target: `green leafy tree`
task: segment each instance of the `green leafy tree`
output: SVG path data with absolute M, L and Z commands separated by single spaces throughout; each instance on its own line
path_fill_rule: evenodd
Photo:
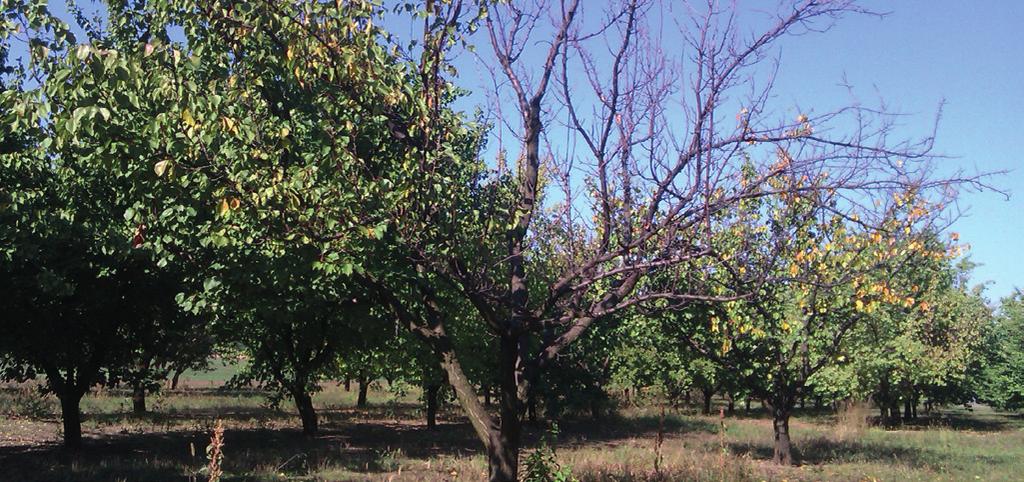
M 982 373 L 981 398 L 999 408 L 1011 410 L 1019 410 L 1024 407 L 1024 294 L 1019 290 L 1012 295 L 1002 299 L 991 337 L 989 338 L 990 348 L 989 356 Z
M 95 385 L 116 383 L 138 359 L 138 353 L 186 338 L 201 319 L 183 314 L 173 299 L 188 286 L 180 271 L 170 270 L 146 248 L 147 224 L 137 217 L 136 187 L 156 177 L 151 168 L 154 157 L 152 123 L 164 107 L 161 83 L 167 80 L 167 71 L 142 69 L 143 53 L 125 49 L 112 38 L 93 38 L 91 44 L 79 44 L 63 22 L 51 16 L 43 4 L 6 3 L 2 39 L 22 42 L 30 57 L 27 64 L 18 68 L 0 95 L 1 122 L 19 137 L 18 147 L 0 155 L 2 189 L 0 238 L 4 245 L 0 259 L 4 289 L 11 295 L 8 316 L 3 317 L 2 367 L 6 378 L 25 380 L 45 374 L 47 388 L 61 400 L 65 445 L 76 449 L 81 443 L 79 400 Z M 181 353 L 161 351 L 173 358 Z
M 883 420 L 893 424 L 916 418 L 918 404 L 925 398 L 928 408 L 936 404 L 967 402 L 974 398 L 972 375 L 980 361 L 981 349 L 990 315 L 979 289 L 967 287 L 968 265 L 953 266 L 947 254 L 942 256 L 918 257 L 902 265 L 896 279 L 899 285 L 916 287 L 919 309 L 911 309 L 905 304 L 890 304 L 866 319 L 852 334 L 846 372 L 853 375 L 853 383 L 846 395 L 856 397 L 870 396 L 879 405 Z M 941 244 L 933 237 L 924 241 L 936 252 L 941 251 Z
M 692 346 L 722 366 L 745 374 L 752 394 L 763 401 L 773 416 L 775 462 L 789 465 L 793 460 L 789 421 L 797 402 L 811 393 L 817 374 L 844 361 L 853 331 L 881 307 L 897 306 L 916 311 L 922 310 L 921 287 L 901 285 L 898 275 L 908 260 L 945 255 L 944 247 L 925 246 L 918 230 L 932 222 L 931 204 L 917 196 L 896 192 L 889 204 L 879 204 L 877 212 L 837 200 L 831 192 L 787 193 L 746 203 L 729 216 L 735 221 L 732 234 L 721 239 L 721 257 L 727 260 L 725 270 L 716 275 L 733 277 L 732 287 L 751 283 L 737 292 L 721 291 L 721 296 L 734 298 L 722 303 L 708 325 L 712 343 L 695 343 L 701 339 L 696 333 L 686 338 Z M 787 183 L 795 187 L 809 181 L 805 178 L 778 178 L 771 183 L 777 190 Z M 779 162 L 788 162 L 786 152 L 779 152 Z M 870 215 L 874 228 L 863 228 Z

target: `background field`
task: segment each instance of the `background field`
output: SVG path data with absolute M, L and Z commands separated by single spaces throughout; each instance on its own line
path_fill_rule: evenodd
M 133 417 L 129 393 L 117 390 L 100 391 L 84 398 L 86 446 L 82 453 L 74 457 L 61 450 L 57 401 L 37 395 L 31 387 L 7 387 L 0 391 L 0 473 L 3 480 L 132 481 L 204 480 L 205 449 L 215 420 L 222 419 L 226 427 L 224 467 L 227 481 L 326 480 L 483 480 L 487 466 L 478 441 L 454 404 L 445 404 L 437 430 L 426 430 L 418 390 L 411 387 L 388 387 L 382 382 L 371 385 L 369 408 L 355 409 L 356 390 L 329 383 L 315 399 L 323 424 L 322 435 L 314 440 L 302 437 L 299 422 L 287 400 L 274 409 L 265 394 L 255 390 L 227 390 L 212 388 L 234 373 L 230 365 L 208 373 L 192 373 L 182 377 L 184 389 L 162 392 L 149 399 L 152 415 Z M 771 422 L 756 408 L 747 415 L 740 407 L 735 417 L 701 416 L 686 408 L 667 411 L 663 420 L 657 406 L 620 408 L 618 414 L 597 422 L 584 418 L 565 420 L 555 446 L 558 461 L 581 480 L 1019 480 L 1024 472 L 1024 422 L 1019 415 L 998 413 L 982 406 L 948 408 L 916 424 L 892 430 L 866 426 L 858 420 L 873 413 L 862 409 L 840 420 L 831 412 L 800 411 L 792 423 L 799 466 L 783 469 L 771 464 Z M 540 421 L 528 427 L 526 457 L 547 429 Z M 655 472 L 659 429 L 664 433 L 659 470 Z

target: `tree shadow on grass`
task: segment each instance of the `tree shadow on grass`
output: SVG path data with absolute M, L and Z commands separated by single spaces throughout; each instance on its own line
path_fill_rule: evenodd
M 340 468 L 372 477 L 394 470 L 395 458 L 428 459 L 438 457 L 463 457 L 483 454 L 483 448 L 468 422 L 455 410 L 443 410 L 438 427 L 429 431 L 419 419 L 418 406 L 394 404 L 365 409 L 337 408 L 320 410 L 322 425 L 320 435 L 314 438 L 305 437 L 298 428 L 269 428 L 228 426 L 225 432 L 224 465 L 228 480 L 253 480 L 285 474 L 289 476 L 308 476 L 326 468 Z M 201 417 L 190 411 L 185 417 L 186 427 L 161 432 L 158 423 L 149 432 L 135 433 L 106 432 L 86 435 L 83 449 L 77 454 L 69 453 L 55 443 L 0 447 L 0 473 L 5 480 L 90 481 L 124 480 L 155 481 L 189 480 L 205 463 L 205 449 L 209 442 L 209 429 L 214 418 L 247 420 L 267 413 L 222 407 Z M 716 426 L 708 421 L 675 416 L 666 417 L 663 424 L 658 416 L 623 418 L 610 416 L 598 422 L 587 420 L 570 420 L 562 423 L 562 444 L 581 445 L 654 435 L 662 427 L 666 434 L 686 432 L 713 432 Z M 524 447 L 529 447 L 545 433 L 545 424 L 525 426 Z M 111 423 L 121 420 L 111 415 Z M 294 414 L 282 413 L 294 420 Z
M 388 460 L 397 454 L 417 458 L 426 458 L 439 455 L 464 455 L 479 452 L 480 446 L 468 424 L 442 424 L 432 431 L 418 425 L 377 422 L 324 427 L 318 437 L 308 438 L 297 429 L 230 429 L 225 430 L 224 469 L 228 476 L 225 480 L 247 480 L 255 477 L 280 474 L 304 476 L 324 467 L 341 467 L 355 472 L 376 473 L 392 470 Z M 0 447 L 0 472 L 5 480 L 89 481 L 128 480 L 157 481 L 186 480 L 205 465 L 205 449 L 209 441 L 209 433 L 191 430 L 158 433 L 114 434 L 86 437 L 83 449 L 72 454 L 56 444 Z
M 626 417 L 613 414 L 599 420 L 587 419 L 575 419 L 563 420 L 558 423 L 560 431 L 559 445 L 577 446 L 633 438 L 654 437 L 660 430 L 668 437 L 683 433 L 717 433 L 717 425 L 708 420 L 679 416 L 675 414 L 667 414 L 663 421 L 659 415 L 646 415 Z M 524 438 L 524 447 L 536 443 L 545 433 L 545 426 L 536 424 L 529 427 Z
M 836 464 L 885 461 L 889 463 L 895 463 L 917 468 L 932 465 L 938 462 L 939 454 L 915 448 L 894 446 L 853 440 L 838 441 L 822 437 L 795 440 L 792 448 L 794 461 L 799 464 L 815 465 L 828 464 Z M 728 443 L 730 452 L 740 455 L 749 455 L 752 459 L 769 460 L 773 458 L 773 448 L 770 444 L 744 443 Z
M 214 408 L 200 408 L 184 410 L 174 409 L 159 412 L 153 411 L 142 414 L 135 414 L 128 412 L 104 413 L 89 413 L 83 414 L 83 421 L 100 426 L 117 426 L 140 422 L 156 425 L 172 425 L 176 423 L 195 422 L 201 423 L 205 421 L 210 424 L 217 419 L 228 421 L 243 422 L 256 420 L 263 421 L 281 421 L 294 419 L 296 415 L 282 410 L 275 410 L 261 407 L 239 406 L 223 406 Z
M 928 429 L 935 428 L 944 428 L 961 431 L 994 432 L 1001 432 L 1018 427 L 1021 422 L 1012 420 L 1012 416 L 1005 414 L 993 414 L 985 416 L 980 416 L 953 412 L 940 414 L 929 417 L 922 417 L 916 420 L 902 422 L 905 427 Z

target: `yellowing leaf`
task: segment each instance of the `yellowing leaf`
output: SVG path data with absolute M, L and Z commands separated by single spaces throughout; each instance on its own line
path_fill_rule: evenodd
M 230 208 L 227 199 L 222 199 L 219 205 L 218 210 L 218 214 L 222 216 L 226 215 L 229 212 Z
M 166 171 L 169 165 L 169 160 L 163 160 L 158 162 L 154 166 L 154 170 L 155 174 L 159 177 L 163 175 Z
M 188 126 L 195 126 L 196 122 L 192 114 L 188 108 L 182 110 L 181 114 L 181 118 L 184 123 Z

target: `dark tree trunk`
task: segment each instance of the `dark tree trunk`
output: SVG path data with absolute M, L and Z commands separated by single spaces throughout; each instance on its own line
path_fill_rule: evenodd
M 748 396 L 745 400 L 745 414 L 749 414 L 751 410 L 751 400 Z
M 801 396 L 799 401 L 800 407 L 801 410 L 805 409 L 806 406 L 805 401 L 805 397 L 803 396 Z
M 727 413 L 730 416 L 734 415 L 735 411 L 735 401 L 734 397 L 732 393 L 727 394 L 728 398 Z
M 823 401 L 821 396 L 816 396 L 814 399 L 814 407 L 817 411 L 821 409 L 823 405 Z
M 502 420 L 499 430 L 493 431 L 488 449 L 489 482 L 514 482 L 518 480 L 518 443 L 513 441 L 511 435 L 512 430 L 507 428 L 507 424 Z M 517 419 L 514 424 L 520 424 Z
M 909 422 L 913 417 L 913 413 L 912 415 L 913 408 L 911 400 L 908 398 L 904 400 L 904 404 L 903 419 L 905 422 Z
M 793 461 L 792 454 L 792 448 L 789 430 L 789 424 L 790 414 L 788 409 L 781 407 L 772 407 L 773 419 L 774 440 L 773 461 L 781 465 L 792 465 Z
M 368 387 L 369 383 L 366 376 L 360 375 L 358 381 L 359 387 L 356 408 L 365 408 L 367 405 L 367 397 Z
M 82 440 L 80 402 L 85 391 L 77 390 L 72 388 L 68 388 L 57 394 L 61 405 L 63 432 L 63 440 L 65 448 L 72 450 L 77 450 L 81 448 Z
M 520 404 L 516 368 L 519 357 L 519 342 L 515 336 L 505 335 L 500 340 L 499 380 L 501 417 L 496 430 L 491 428 L 488 447 L 489 481 L 494 482 L 513 482 L 518 480 L 518 461 L 522 422 L 520 416 Z
M 182 374 L 184 370 L 180 369 L 175 371 L 171 380 L 171 390 L 175 390 L 178 388 L 180 377 Z
M 899 425 L 901 418 L 900 409 L 898 401 L 899 400 L 893 399 L 890 405 L 890 423 L 893 425 Z
M 484 394 L 484 404 L 487 408 L 492 406 L 491 388 L 489 385 L 485 385 L 481 388 Z
M 350 378 L 346 378 L 344 381 L 344 390 L 347 392 L 349 392 L 351 388 L 351 380 Z
M 300 416 L 302 424 L 303 434 L 311 437 L 317 435 L 318 431 L 318 418 L 312 402 L 311 397 L 307 392 L 297 390 L 292 393 L 295 404 Z
M 710 415 L 711 411 L 712 398 L 714 394 L 714 390 L 710 389 L 702 389 L 703 400 L 702 413 L 705 415 Z
M 438 409 L 438 396 L 441 386 L 436 384 L 431 384 L 426 386 L 425 390 L 426 406 L 426 421 L 428 429 L 434 429 L 436 426 L 436 417 Z
M 143 383 L 138 381 L 133 384 L 132 402 L 133 404 L 133 414 L 138 415 L 143 415 L 147 413 L 146 400 L 146 391 Z

